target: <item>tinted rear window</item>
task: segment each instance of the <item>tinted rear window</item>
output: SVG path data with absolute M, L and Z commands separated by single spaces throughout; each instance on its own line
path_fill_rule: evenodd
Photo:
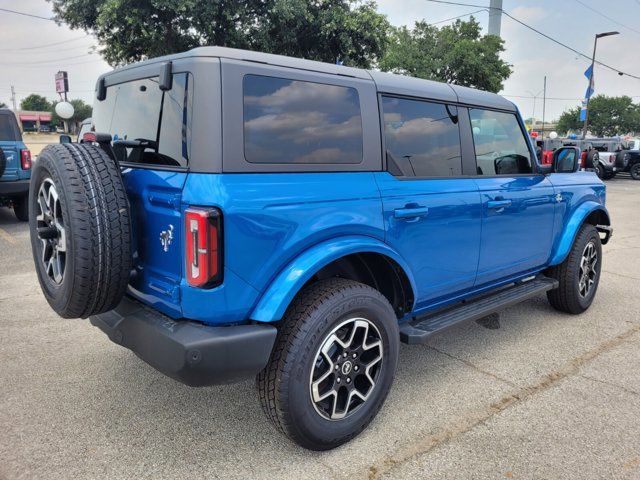
M 15 123 L 15 119 L 12 114 L 10 115 L 2 114 L 0 117 L 0 141 L 19 141 L 20 139 L 16 134 Z
M 96 102 L 93 117 L 96 132 L 112 134 L 113 140 L 149 140 L 155 142 L 155 148 L 148 148 L 144 152 L 139 149 L 115 149 L 120 161 L 131 163 L 140 163 L 156 165 L 187 167 L 190 150 L 192 99 L 191 75 L 184 73 L 174 74 L 172 90 L 164 92 L 159 89 L 157 77 L 137 80 L 108 87 L 106 100 Z
M 251 163 L 272 164 L 360 164 L 363 158 L 362 122 L 358 92 L 355 88 L 247 74 L 244 78 L 244 147 L 246 160 Z

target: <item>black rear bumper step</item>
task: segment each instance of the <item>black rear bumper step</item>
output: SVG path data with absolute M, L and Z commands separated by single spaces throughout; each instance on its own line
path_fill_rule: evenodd
M 550 290 L 558 288 L 558 281 L 544 276 L 539 276 L 529 281 L 517 283 L 509 287 L 501 289 L 494 293 L 487 294 L 424 317 L 417 318 L 400 326 L 400 338 L 402 342 L 409 344 L 424 344 L 432 336 L 460 323 L 477 320 Z
M 254 324 L 214 327 L 187 321 L 176 321 L 125 296 L 119 305 L 114 310 L 90 317 L 91 323 L 104 331 L 113 342 L 129 349 L 150 365 L 166 375 L 189 386 L 205 386 L 235 382 L 252 378 L 264 368 L 269 359 L 277 332 L 275 326 L 264 324 Z

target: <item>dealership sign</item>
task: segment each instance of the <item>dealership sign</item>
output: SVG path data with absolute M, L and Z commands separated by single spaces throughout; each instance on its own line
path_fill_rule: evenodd
M 56 92 L 60 94 L 67 93 L 69 90 L 68 80 L 68 76 L 66 71 L 60 71 L 55 74 L 55 78 Z

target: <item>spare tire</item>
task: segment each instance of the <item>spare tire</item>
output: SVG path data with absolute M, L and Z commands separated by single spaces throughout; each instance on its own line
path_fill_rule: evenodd
M 129 204 L 118 166 L 100 147 L 88 144 L 61 144 L 48 146 L 43 150 L 33 168 L 29 197 L 30 215 L 29 222 L 32 251 L 39 282 L 45 297 L 52 308 L 63 318 L 84 318 L 113 309 L 124 296 L 131 271 L 131 232 Z
M 1 147 L 0 149 L 0 179 L 3 175 L 6 167 L 6 157 Z

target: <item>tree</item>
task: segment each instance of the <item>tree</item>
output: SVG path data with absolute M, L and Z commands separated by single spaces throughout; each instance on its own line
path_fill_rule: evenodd
M 578 106 L 565 111 L 560 115 L 556 128 L 558 132 L 566 134 L 571 131 L 576 132 L 583 128 L 583 122 L 579 120 L 581 108 Z
M 440 28 L 421 21 L 416 22 L 412 30 L 404 26 L 392 30 L 389 46 L 379 65 L 382 70 L 406 74 L 417 77 L 435 80 L 497 92 L 502 89 L 503 83 L 511 74 L 511 66 L 500 58 L 500 54 L 504 49 L 503 42 L 499 37 L 491 35 L 481 35 L 480 25 L 472 16 L 469 21 L 458 20 L 453 24 Z
M 3 102 L 0 101 L 0 108 L 8 108 L 7 104 Z
M 36 94 L 31 94 L 26 97 L 20 102 L 20 106 L 21 110 L 40 111 L 49 111 L 51 108 L 51 104 L 46 97 Z
M 349 65 L 368 67 L 376 63 L 384 52 L 390 26 L 384 15 L 377 13 L 375 2 L 352 0 L 329 0 L 309 2 L 305 0 L 244 0 L 240 1 L 214 0 L 47 0 L 52 3 L 56 18 L 74 28 L 92 32 L 102 45 L 101 53 L 110 64 L 115 65 L 182 51 L 202 45 L 213 45 L 249 49 L 301 57 L 334 63 L 338 59 Z
M 640 105 L 634 103 L 629 96 L 610 97 L 605 95 L 598 95 L 591 98 L 589 105 L 589 120 L 588 131 L 597 136 L 612 136 L 640 132 Z M 557 128 L 561 132 L 566 132 L 570 130 L 578 131 L 583 128 L 584 122 L 579 119 L 580 107 L 574 107 L 564 112 L 560 117 Z
M 92 107 L 80 99 L 73 99 L 69 101 L 74 107 L 74 115 L 69 119 L 67 121 L 70 126 L 75 127 L 84 120 L 92 116 Z M 64 121 L 55 113 L 55 107 L 58 102 L 54 102 L 51 107 L 52 117 L 52 125 L 56 126 L 63 125 Z M 75 131 L 75 128 L 71 129 Z

